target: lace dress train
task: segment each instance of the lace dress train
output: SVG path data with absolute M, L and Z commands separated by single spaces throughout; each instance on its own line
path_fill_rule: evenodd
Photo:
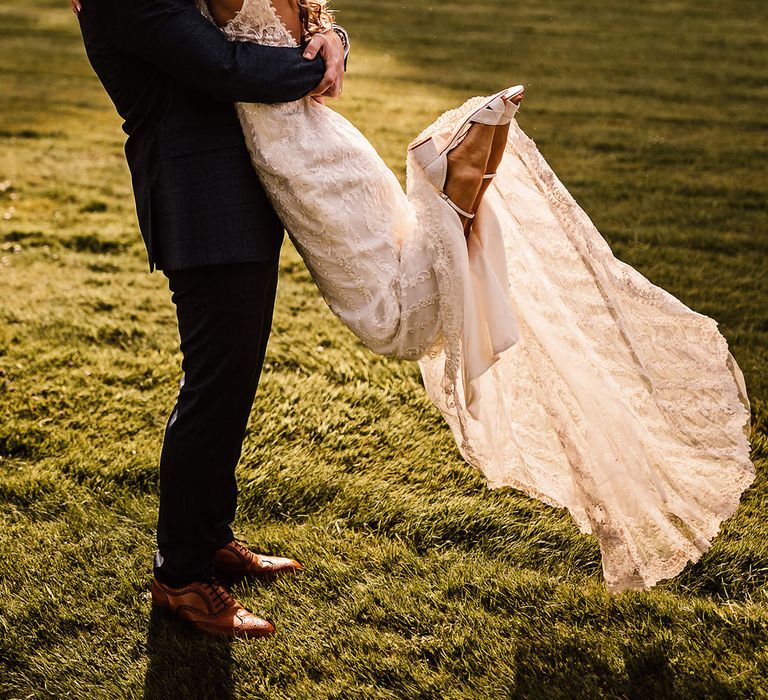
M 408 156 L 407 195 L 362 133 L 336 112 L 307 98 L 287 105 L 240 104 L 236 105 L 255 167 L 292 240 L 331 309 L 371 350 L 418 361 L 429 396 L 447 419 L 463 457 L 485 475 L 491 487 L 511 486 L 554 506 L 567 508 L 581 531 L 597 536 L 608 590 L 646 589 L 701 557 L 755 475 L 749 456 L 749 407 L 743 378 L 714 320 L 693 311 L 612 255 L 609 247 L 531 142 L 513 120 L 504 160 L 480 208 L 468 244 L 458 218 Z M 236 18 L 222 28 L 231 39 L 289 46 L 296 44 L 267 0 L 246 0 Z M 429 126 L 419 137 L 452 130 L 483 98 L 474 98 Z

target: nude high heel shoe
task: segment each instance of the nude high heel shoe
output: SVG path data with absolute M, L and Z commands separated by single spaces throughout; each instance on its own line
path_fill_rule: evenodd
M 473 123 L 496 126 L 510 122 L 516 110 L 511 109 L 511 100 L 525 89 L 521 84 L 490 96 L 473 112 L 466 117 L 454 130 L 445 143 L 436 134 L 408 147 L 415 161 L 421 168 L 430 182 L 438 191 L 441 197 L 460 215 L 470 220 L 476 215 L 459 207 L 444 191 L 448 170 L 448 153 L 459 145 L 466 137 Z

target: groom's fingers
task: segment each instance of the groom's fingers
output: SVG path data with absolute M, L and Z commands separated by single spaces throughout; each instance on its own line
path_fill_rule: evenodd
M 331 98 L 336 98 L 341 94 L 343 75 L 343 69 L 340 71 L 335 65 L 326 63 L 326 70 L 323 78 L 319 84 L 310 92 L 311 96 L 320 95 Z
M 304 57 L 310 60 L 320 54 L 324 60 L 326 69 L 323 79 L 313 91 L 311 95 L 321 95 L 325 97 L 336 98 L 341 94 L 344 70 L 344 52 L 341 40 L 335 32 L 329 31 L 324 33 L 314 35 L 305 49 Z
M 326 74 L 318 85 L 314 88 L 310 94 L 312 96 L 316 96 L 333 97 L 331 90 L 335 83 L 335 79 L 333 75 L 329 75 L 329 71 L 326 69 Z
M 82 9 L 82 7 L 79 1 L 77 0 L 71 0 L 71 5 L 73 12 L 77 15 L 79 15 Z
M 324 43 L 324 38 L 322 34 L 314 34 L 308 44 L 302 56 L 308 60 L 313 60 L 320 54 Z M 321 95 L 327 91 L 332 84 L 333 80 L 333 76 L 329 75 L 329 67 L 326 63 L 326 70 L 322 80 L 314 89 L 311 93 L 312 96 Z
M 338 98 L 342 90 L 342 74 L 338 73 L 332 69 L 327 69 L 325 75 L 321 81 L 311 93 L 312 97 L 321 95 L 327 98 Z
M 314 34 L 311 38 L 303 54 L 304 58 L 310 60 L 314 59 L 320 52 L 324 42 L 324 34 Z
M 323 47 L 321 49 L 321 54 L 326 64 L 326 73 L 333 77 L 333 82 L 324 95 L 333 98 L 337 98 L 341 95 L 344 76 L 344 47 L 340 37 L 333 31 L 328 31 L 322 35 L 325 40 Z

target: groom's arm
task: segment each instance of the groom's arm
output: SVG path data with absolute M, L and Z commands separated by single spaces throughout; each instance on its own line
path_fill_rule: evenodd
M 294 101 L 307 95 L 324 79 L 325 67 L 321 56 L 309 61 L 302 56 L 302 49 L 264 46 L 248 42 L 230 41 L 187 0 L 89 0 L 100 8 L 90 10 L 99 13 L 99 22 L 113 43 L 121 50 L 157 67 L 179 80 L 216 98 L 227 101 L 256 102 L 268 103 Z M 84 3 L 80 19 L 89 12 L 90 3 Z

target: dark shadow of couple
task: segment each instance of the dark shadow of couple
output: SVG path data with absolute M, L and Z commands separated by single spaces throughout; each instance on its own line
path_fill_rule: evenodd
M 235 697 L 235 692 L 232 669 L 233 665 L 231 645 L 233 641 L 226 637 L 210 637 L 196 632 L 158 608 L 152 606 L 149 623 L 147 642 L 148 665 L 144 685 L 144 700 L 175 700 L 181 698 L 185 700 L 229 700 Z

